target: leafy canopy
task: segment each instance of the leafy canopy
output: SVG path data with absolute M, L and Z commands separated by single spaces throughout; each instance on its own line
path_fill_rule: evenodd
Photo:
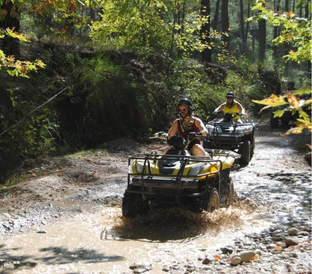
M 0 70 L 2 69 L 6 69 L 7 73 L 12 76 L 19 76 L 29 78 L 28 73 L 31 71 L 37 71 L 39 67 L 44 69 L 45 65 L 42 61 L 38 60 L 34 61 L 36 62 L 25 61 L 15 60 L 15 56 L 6 56 L 2 50 L 0 50 Z M 28 40 L 24 35 L 14 32 L 14 30 L 6 29 L 7 30 L 0 29 L 0 40 L 7 36 L 17 39 L 21 41 L 28 42 Z
M 256 0 L 253 9 L 258 11 L 259 13 L 257 17 L 265 20 L 269 23 L 282 28 L 280 34 L 273 41 L 276 45 L 289 44 L 293 47 L 284 57 L 286 61 L 292 61 L 299 63 L 306 61 L 311 62 L 311 19 L 297 17 L 292 11 L 286 12 L 269 10 L 270 6 L 265 0 Z M 295 93 L 286 93 L 286 98 L 282 96 L 271 95 L 269 98 L 259 101 L 255 100 L 252 101 L 256 103 L 265 105 L 260 112 L 268 108 L 281 106 L 285 105 L 285 101 L 289 103 L 286 107 L 274 112 L 274 117 L 281 117 L 285 110 L 290 110 L 293 112 L 298 112 L 299 118 L 296 122 L 296 127 L 287 131 L 283 136 L 293 133 L 300 134 L 305 128 L 312 131 L 311 124 L 311 117 L 303 110 L 307 108 L 311 111 L 311 98 L 305 101 L 305 105 L 301 107 L 300 100 L 303 94 L 311 94 L 311 87 L 307 87 Z M 310 13 L 311 11 L 311 1 L 308 6 Z M 255 18 L 250 18 L 247 20 L 252 20 Z M 304 3 L 300 0 L 300 4 Z
M 101 9 L 101 16 L 102 20 L 94 22 L 90 25 L 91 30 L 90 37 L 103 46 L 140 52 L 143 53 L 176 53 L 173 49 L 185 52 L 192 50 L 202 51 L 204 48 L 209 46 L 202 43 L 199 33 L 202 24 L 207 22 L 207 18 L 199 16 L 199 11 L 191 10 L 191 8 L 186 8 L 185 17 L 181 17 L 184 1 L 161 0 L 157 1 L 125 0 L 103 0 L 98 2 Z M 189 0 L 189 6 L 194 6 L 199 1 Z
M 260 12 L 256 17 L 266 20 L 270 24 L 276 27 L 281 27 L 280 35 L 273 39 L 273 43 L 278 46 L 284 44 L 288 44 L 292 46 L 292 49 L 283 57 L 286 61 L 293 61 L 297 63 L 300 63 L 304 61 L 311 61 L 311 22 L 310 18 L 302 18 L 297 16 L 292 12 L 275 11 L 269 8 L 272 7 L 264 0 L 256 0 L 255 5 L 252 9 Z M 308 6 L 310 13 L 312 9 L 311 1 Z M 249 22 L 255 18 L 249 18 L 248 20 Z

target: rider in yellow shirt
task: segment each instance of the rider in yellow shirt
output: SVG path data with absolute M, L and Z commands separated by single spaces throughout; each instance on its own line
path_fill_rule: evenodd
M 239 117 L 238 113 L 242 115 L 245 114 L 245 110 L 241 104 L 233 98 L 235 98 L 235 97 L 234 93 L 231 91 L 226 94 L 226 102 L 222 103 L 220 106 L 215 109 L 213 113 L 216 114 L 221 111 L 223 111 L 224 114 L 229 113 L 233 114 L 234 115 L 234 119 L 236 123 L 242 123 L 241 119 Z

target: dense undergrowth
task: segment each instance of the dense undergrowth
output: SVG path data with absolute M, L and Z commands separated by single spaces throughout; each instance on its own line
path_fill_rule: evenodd
M 246 66 L 229 68 L 220 66 L 223 70 L 220 78 L 220 70 L 214 69 L 208 71 L 206 65 L 190 58 L 171 60 L 162 56 L 152 55 L 143 57 L 131 52 L 108 51 L 101 52 L 88 48 L 50 44 L 39 44 L 33 49 L 24 49 L 30 57 L 38 56 L 46 63 L 46 68 L 34 73 L 28 78 L 13 78 L 0 70 L 1 89 L 0 96 L 1 111 L 0 130 L 0 182 L 4 182 L 10 176 L 10 172 L 22 167 L 30 160 L 49 155 L 58 155 L 95 147 L 107 141 L 124 137 L 144 142 L 155 131 L 168 129 L 172 121 L 176 116 L 175 104 L 180 97 L 187 97 L 192 100 L 196 115 L 205 121 L 209 120 L 212 110 L 223 101 L 227 91 L 231 90 L 236 93 L 237 100 L 243 104 L 251 118 L 258 113 L 259 107 L 252 103 L 251 99 L 262 99 L 272 93 L 280 92 L 281 84 L 275 72 L 252 70 Z

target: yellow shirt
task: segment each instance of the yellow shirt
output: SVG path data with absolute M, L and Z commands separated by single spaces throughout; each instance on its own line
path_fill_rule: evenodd
M 229 107 L 225 104 L 222 109 L 224 113 L 224 114 L 229 113 L 233 114 L 234 116 L 234 120 L 235 120 L 239 119 L 239 115 L 237 115 L 235 114 L 240 112 L 240 110 L 235 102 L 232 107 Z

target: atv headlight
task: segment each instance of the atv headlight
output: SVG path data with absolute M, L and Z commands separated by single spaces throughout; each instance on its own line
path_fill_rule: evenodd
M 190 176 L 197 176 L 203 169 L 205 165 L 201 164 L 202 165 L 197 165 L 192 167 L 188 174 Z
M 137 173 L 138 173 L 142 174 L 143 172 L 144 167 L 144 163 L 140 162 L 136 162 L 136 169 Z

